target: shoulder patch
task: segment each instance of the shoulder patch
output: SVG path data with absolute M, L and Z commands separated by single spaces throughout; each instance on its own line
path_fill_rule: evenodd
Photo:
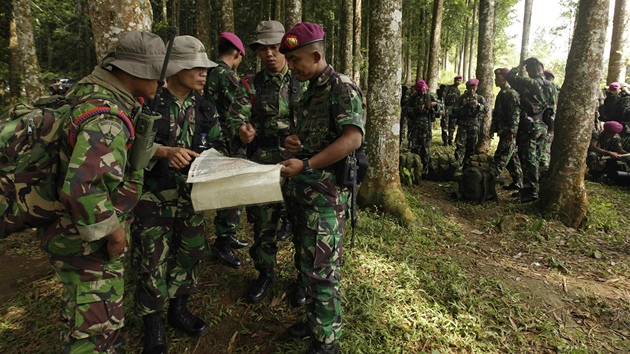
M 103 135 L 104 142 L 109 146 L 115 138 L 122 132 L 123 128 L 121 124 L 115 121 L 111 120 L 105 120 L 98 123 L 98 125 Z

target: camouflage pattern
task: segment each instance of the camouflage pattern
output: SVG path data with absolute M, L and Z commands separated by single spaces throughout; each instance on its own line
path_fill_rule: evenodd
M 461 95 L 459 88 L 454 84 L 445 87 L 440 98 L 441 98 L 444 103 L 445 109 L 440 123 L 443 143 L 446 145 L 452 145 L 457 123 L 457 117 L 453 113 L 453 109 L 456 105 Z
M 512 165 L 509 171 L 514 184 L 521 186 L 522 172 L 520 169 L 520 160 L 516 166 L 513 157 L 516 153 L 516 135 L 518 131 L 518 127 L 520 112 L 519 94 L 513 89 L 509 87 L 500 91 L 496 98 L 495 105 L 492 114 L 492 124 L 491 131 L 497 133 L 500 139 L 496 150 L 494 156 L 497 177 L 511 162 Z
M 424 174 L 428 173 L 430 150 L 430 146 L 432 139 L 432 123 L 435 119 L 435 113 L 438 109 L 430 105 L 431 102 L 438 102 L 436 95 L 428 92 L 423 94 L 415 91 L 411 96 L 408 103 L 409 109 L 409 141 L 410 149 L 421 157 Z
M 524 113 L 530 117 L 536 116 L 540 114 L 549 106 L 553 99 L 551 96 L 551 90 L 545 88 L 552 86 L 552 83 L 541 76 L 534 78 L 524 77 L 518 76 L 518 68 L 512 68 L 511 71 L 504 76 L 512 88 L 516 90 L 520 95 L 521 108 Z
M 254 263 L 255 269 L 261 271 L 267 269 L 274 269 L 276 264 L 277 244 L 276 240 L 277 230 L 280 218 L 280 214 L 283 207 L 282 203 L 267 204 L 256 206 L 246 207 L 248 222 L 253 223 L 254 243 L 248 251 Z
M 541 148 L 540 159 L 539 164 L 540 174 L 543 175 L 546 173 L 549 167 L 551 150 L 551 146 L 553 141 L 554 133 L 554 124 L 548 124 L 548 129 L 546 134 L 545 139 Z M 546 90 L 549 94 L 550 101 L 549 102 L 549 107 L 547 108 L 551 123 L 555 120 L 555 115 L 557 110 L 557 106 L 558 96 L 560 88 L 555 82 L 551 81 L 551 86 L 545 86 Z
M 167 298 L 195 293 L 201 262 L 205 255 L 206 235 L 206 227 L 203 214 L 194 211 L 190 197 L 192 186 L 186 182 L 188 171 L 174 168 L 169 166 L 163 175 L 145 179 L 144 190 L 135 212 L 137 218 L 132 227 L 132 237 L 134 244 L 134 259 L 137 263 L 139 281 L 135 296 L 138 314 L 144 315 L 161 311 Z M 203 104 L 203 98 L 192 93 L 182 102 L 173 98 L 166 89 L 164 95 L 167 99 L 158 105 L 158 112 L 169 119 L 160 121 L 169 123 L 167 145 L 194 150 L 193 142 L 198 131 L 195 127 L 202 119 L 210 124 L 205 132 L 210 145 L 221 145 L 223 140 L 219 122 L 213 107 L 210 113 L 203 110 L 204 117 L 198 117 L 197 105 Z M 162 139 L 161 132 L 158 128 L 158 138 Z
M 468 167 L 469 158 L 474 154 L 478 140 L 480 131 L 480 125 L 488 111 L 488 107 L 484 98 L 476 93 L 472 94 L 466 92 L 460 96 L 457 104 L 453 109 L 453 114 L 457 116 L 457 125 L 459 126 L 455 141 L 456 145 L 455 156 L 458 166 L 458 172 Z M 477 103 L 475 106 L 470 106 L 469 102 L 476 99 Z
M 622 137 L 618 134 L 608 134 L 601 132 L 593 131 L 591 140 L 591 144 L 595 143 L 599 147 L 604 150 L 616 152 L 622 150 Z M 602 156 L 598 153 L 594 151 L 589 151 L 586 160 L 588 169 L 590 174 L 595 176 L 606 171 L 606 160 L 601 160 Z
M 60 175 L 59 196 L 64 208 L 59 218 L 43 231 L 42 248 L 50 254 L 54 270 L 64 286 L 61 315 L 64 326 L 62 333 L 64 352 L 107 352 L 123 324 L 123 270 L 122 258 L 108 261 L 105 237 L 121 226 L 128 233 L 134 207 L 142 190 L 143 170 L 135 171 L 128 167 L 127 151 L 130 135 L 121 119 L 114 115 L 118 110 L 130 116 L 133 108 L 139 109 L 140 105 L 123 85 L 106 70 L 96 67 L 93 72 L 74 86 L 69 95 L 81 96 L 96 93 L 108 95 L 112 100 L 92 101 L 76 106 L 72 114 L 73 120 L 85 113 L 96 108 L 106 106 L 110 108 L 111 112 L 98 114 L 79 127 L 75 148 L 70 145 L 69 133 L 77 128 L 69 124 L 64 128 L 60 152 Z M 72 301 L 80 298 L 80 304 Z
M 407 129 L 409 114 L 409 107 L 408 103 L 411 95 L 412 90 L 409 88 L 403 85 L 401 96 L 401 109 L 399 137 L 399 144 L 401 148 L 403 146 L 403 142 L 406 137 Z
M 343 240 L 349 200 L 349 190 L 337 186 L 334 174 L 327 169 L 317 170 L 312 174 L 301 174 L 288 180 L 283 191 L 293 220 L 296 249 L 296 263 L 299 264 L 301 285 L 307 295 L 307 323 L 317 341 L 329 343 L 341 337 L 341 297 L 339 283 Z M 297 122 L 296 133 L 303 146 L 297 158 L 310 158 L 325 149 L 341 134 L 344 125 L 355 125 L 363 131 L 363 118 L 362 95 L 358 88 L 347 76 L 337 73 L 329 66 L 317 79 L 312 80 L 296 113 Z M 316 129 L 316 127 L 334 127 L 334 132 L 327 129 Z

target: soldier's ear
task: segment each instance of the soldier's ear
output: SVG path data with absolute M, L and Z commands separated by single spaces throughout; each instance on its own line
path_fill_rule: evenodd
M 322 53 L 320 51 L 316 50 L 315 49 L 312 53 L 313 58 L 315 63 L 317 64 L 322 58 Z

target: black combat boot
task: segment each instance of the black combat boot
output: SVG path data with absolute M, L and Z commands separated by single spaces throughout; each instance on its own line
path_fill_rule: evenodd
M 282 215 L 281 220 L 280 218 L 281 224 L 280 228 L 278 231 L 277 236 L 277 240 L 280 241 L 284 241 L 288 239 L 293 235 L 292 230 L 292 225 L 286 215 Z
M 290 302 L 293 307 L 298 307 L 305 306 L 306 304 L 306 296 L 301 286 L 297 285 L 294 290 L 293 295 L 292 293 Z
M 525 188 L 521 190 L 520 201 L 522 203 L 526 203 L 530 202 L 535 201 L 539 198 L 538 197 L 537 193 L 534 188 Z
M 264 269 L 260 271 L 258 279 L 254 283 L 249 290 L 248 295 L 248 302 L 256 304 L 263 300 L 269 292 L 273 286 L 275 282 L 275 273 L 273 269 Z
M 198 337 L 207 332 L 208 328 L 204 321 L 190 312 L 187 306 L 189 295 L 183 295 L 170 299 L 169 307 L 167 316 L 169 325 L 184 332 L 189 336 Z
M 143 354 L 167 354 L 167 347 L 165 339 L 165 334 L 160 313 L 158 312 L 143 316 L 144 330 L 144 343 Z
M 336 340 L 332 342 L 327 344 L 316 340 L 313 340 L 308 350 L 307 354 L 340 354 L 340 348 L 339 344 Z
M 249 246 L 249 242 L 239 239 L 234 235 L 231 235 L 227 238 L 229 238 L 229 244 L 232 249 L 239 249 L 244 248 Z
M 218 259 L 223 264 L 236 269 L 241 266 L 241 262 L 239 258 L 235 255 L 233 249 L 230 244 L 230 240 L 229 237 L 217 237 L 216 241 L 210 250 L 212 255 Z
M 308 326 L 305 322 L 299 322 L 294 324 L 288 328 L 287 332 L 290 336 L 302 339 L 311 336 L 312 334 L 309 327 Z
M 502 186 L 503 189 L 506 190 L 518 190 L 522 187 L 517 184 L 518 183 L 513 182 L 512 183 L 506 186 Z

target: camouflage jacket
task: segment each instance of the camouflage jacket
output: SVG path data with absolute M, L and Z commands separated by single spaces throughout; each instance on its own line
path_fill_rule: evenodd
M 217 67 L 211 68 L 208 72 L 206 84 L 204 87 L 204 98 L 210 101 L 215 106 L 219 116 L 220 121 L 223 127 L 225 127 L 226 119 L 227 118 L 230 105 L 239 91 L 244 89 L 240 84 L 240 80 L 235 72 L 223 60 L 219 59 L 216 61 L 219 65 Z
M 248 155 L 251 160 L 261 163 L 278 163 L 286 158 L 284 149 L 280 145 L 280 139 L 288 136 L 293 125 L 290 103 L 299 101 L 299 97 L 302 93 L 302 86 L 298 84 L 300 92 L 292 93 L 291 88 L 292 76 L 286 64 L 284 69 L 279 73 L 273 74 L 265 70 L 248 78 L 250 89 L 240 91 L 230 106 L 227 127 L 230 135 L 237 136 L 239 127 L 246 123 L 251 123 L 256 131 L 256 138 L 248 147 Z M 256 87 L 256 75 L 262 75 L 262 87 Z M 299 95 L 293 98 L 292 95 Z M 252 107 L 252 97 L 254 102 Z
M 460 96 L 458 102 L 453 108 L 453 113 L 457 118 L 457 125 L 462 126 L 479 126 L 483 120 L 483 118 L 488 111 L 488 107 L 486 104 L 484 97 L 475 93 L 471 95 L 467 92 L 466 92 Z M 477 100 L 477 106 L 471 106 L 468 102 L 472 100 Z
M 593 131 L 591 141 L 596 143 L 596 145 L 602 149 L 616 152 L 622 149 L 622 139 L 620 135 L 616 134 L 611 135 L 603 132 L 599 132 Z
M 552 83 L 541 76 L 534 78 L 524 77 L 518 76 L 518 68 L 513 68 L 505 77 L 509 84 L 520 94 L 521 106 L 522 111 L 530 117 L 536 116 L 542 113 L 547 108 L 552 108 L 553 94 L 552 95 L 553 88 Z
M 431 120 L 435 120 L 435 113 L 440 110 L 437 105 L 434 107 L 430 105 L 430 102 L 438 102 L 437 96 L 433 93 L 428 92 L 424 94 L 414 92 L 410 97 L 408 101 L 408 108 L 409 114 L 408 118 L 411 120 L 427 117 Z
M 520 113 L 520 102 L 518 93 L 510 87 L 503 89 L 497 95 L 494 108 L 492 112 L 492 125 L 491 132 L 496 132 L 500 135 L 507 133 L 517 134 L 519 121 Z
M 163 145 L 174 147 L 181 147 L 199 152 L 205 149 L 213 147 L 220 151 L 226 151 L 216 110 L 212 104 L 193 92 L 182 102 L 177 99 L 166 90 L 162 93 L 164 98 L 158 105 L 158 111 L 163 116 L 158 129 L 157 141 Z M 153 204 L 155 208 L 143 208 L 135 211 L 136 215 L 144 217 L 188 217 L 194 213 L 190 196 L 193 185 L 186 183 L 188 169 L 176 169 L 169 166 L 167 159 L 160 159 L 147 175 L 144 185 L 144 192 L 141 197 L 143 203 L 148 201 Z M 207 134 L 207 146 L 202 148 L 198 146 L 201 144 L 200 136 L 203 133 Z M 203 128 L 199 129 L 198 124 L 203 124 Z
M 456 105 L 460 96 L 461 96 L 461 93 L 458 87 L 453 84 L 454 85 L 449 85 L 445 87 L 441 97 L 443 100 L 444 104 L 447 108 L 448 111 L 449 107 L 452 111 L 452 107 Z
M 60 200 L 65 208 L 59 220 L 52 224 L 44 230 L 43 248 L 50 253 L 69 256 L 88 255 L 100 249 L 106 242 L 103 238 L 121 226 L 128 230 L 132 211 L 142 190 L 143 170 L 135 171 L 128 166 L 127 145 L 130 141 L 130 131 L 121 119 L 115 116 L 116 112 L 122 112 L 132 119 L 132 110 L 139 109 L 141 105 L 115 76 L 100 67 L 96 67 L 93 72 L 76 84 L 68 95 L 82 96 L 97 93 L 110 96 L 111 100 L 92 100 L 75 107 L 69 124 L 62 139 L 60 154 L 60 183 L 59 190 Z M 97 114 L 81 125 L 77 134 L 76 146 L 71 147 L 69 133 L 76 130 L 72 122 L 83 114 L 99 107 L 108 107 L 112 112 Z
M 364 117 L 361 91 L 351 79 L 345 75 L 336 72 L 329 65 L 324 72 L 316 79 L 311 81 L 296 111 L 296 133 L 302 143 L 303 147 L 296 157 L 300 159 L 312 157 L 322 151 L 341 135 L 345 125 L 353 125 L 359 127 L 364 135 Z M 347 202 L 347 193 L 340 193 L 340 188 L 336 184 L 335 175 L 330 165 L 327 169 L 316 170 L 313 174 L 300 174 L 289 180 L 289 187 L 297 194 L 292 196 L 307 204 L 319 206 L 339 205 Z

